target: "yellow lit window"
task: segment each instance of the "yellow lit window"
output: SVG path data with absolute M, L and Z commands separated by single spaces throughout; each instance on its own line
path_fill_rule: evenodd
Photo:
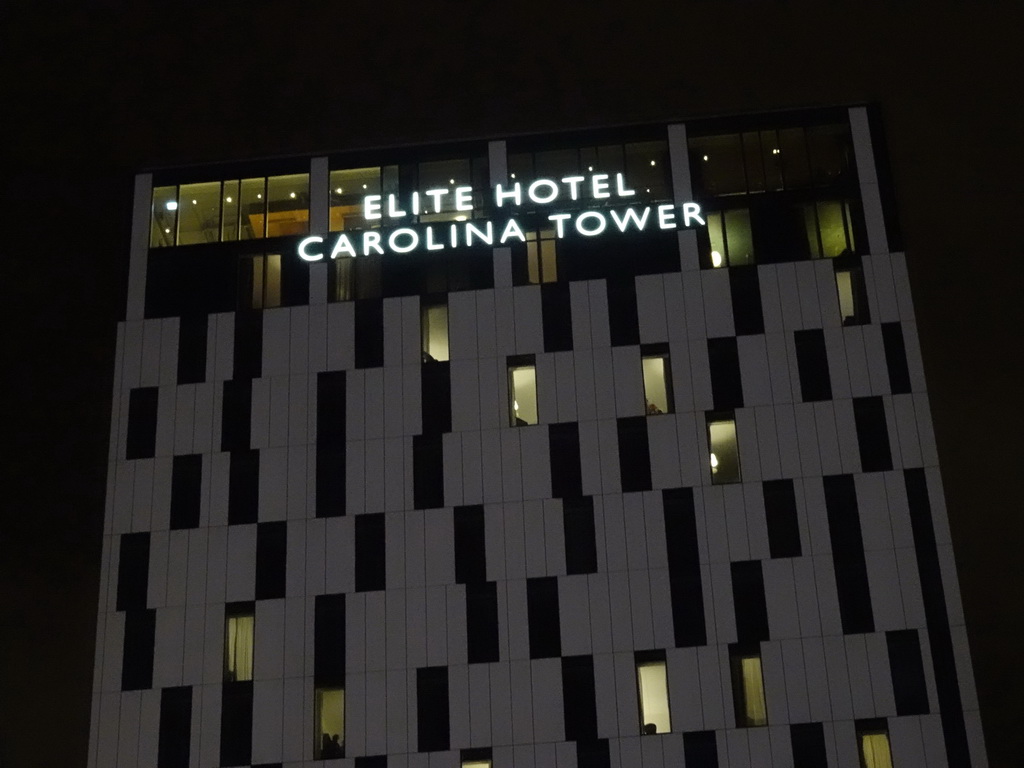
M 893 768 L 889 739 L 887 732 L 883 730 L 873 730 L 859 732 L 861 760 L 863 768 Z
M 317 688 L 315 692 L 315 725 L 316 741 L 314 750 L 316 759 L 344 758 L 345 730 L 345 693 L 343 688 L 332 687 L 330 688 Z
M 641 733 L 645 735 L 670 732 L 671 728 L 667 683 L 666 665 L 664 661 L 637 663 L 637 678 L 640 713 Z
M 535 364 L 509 366 L 510 414 L 510 420 L 511 426 L 521 426 L 538 424 L 536 372 Z
M 251 273 L 250 290 L 249 294 L 250 308 L 255 309 L 263 309 L 277 307 L 281 305 L 281 254 L 269 254 L 251 257 L 247 260 Z
M 526 245 L 527 261 L 527 277 L 530 284 L 557 282 L 557 261 L 555 231 L 551 229 L 537 231 L 530 231 L 526 233 L 527 241 Z
M 254 613 L 248 613 L 227 614 L 225 624 L 225 679 L 229 681 L 247 681 L 253 679 Z
M 735 423 L 734 417 L 730 414 L 724 414 L 712 415 L 708 417 L 708 434 L 710 453 L 709 459 L 712 484 L 722 484 L 740 481 L 740 472 L 739 457 Z
M 738 727 L 750 727 L 767 725 L 767 716 L 761 659 L 759 652 L 743 653 L 735 652 L 731 658 L 732 666 L 733 692 L 737 723 Z
M 423 362 L 445 361 L 449 360 L 448 329 L 448 309 L 446 304 L 423 306 L 421 321 L 422 326 Z
M 667 353 L 641 357 L 646 408 L 646 415 L 654 415 L 672 412 L 672 402 L 669 361 Z

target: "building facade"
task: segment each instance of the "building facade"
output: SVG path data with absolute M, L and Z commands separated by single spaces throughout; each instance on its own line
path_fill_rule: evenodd
M 119 325 L 89 765 L 102 766 L 328 766 L 423 768 L 750 766 L 980 766 L 986 762 L 911 299 L 875 122 L 864 106 L 757 115 L 143 173 L 136 180 L 127 318 Z

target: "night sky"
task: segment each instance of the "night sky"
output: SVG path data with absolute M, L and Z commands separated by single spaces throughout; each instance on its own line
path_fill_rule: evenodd
M 86 765 L 116 323 L 124 313 L 133 173 L 153 167 L 452 140 L 836 104 L 871 103 L 880 107 L 907 258 L 991 765 L 1017 766 L 1024 748 L 1024 664 L 1020 664 L 1024 536 L 1022 417 L 1024 312 L 1024 178 L 1021 13 L 1008 3 L 949 9 L 946 3 L 736 0 L 660 3 L 352 3 L 269 0 L 160 4 L 91 0 L 67 9 L 40 3 L 23 12 L 13 0 L 0 9 L 0 123 L 3 127 L 0 236 L 3 282 L 4 497 L 0 517 L 0 766 Z

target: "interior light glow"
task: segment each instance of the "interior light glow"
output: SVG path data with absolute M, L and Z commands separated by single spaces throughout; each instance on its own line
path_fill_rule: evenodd
M 452 178 L 449 183 L 454 185 L 455 184 L 455 180 Z
M 655 160 L 651 160 L 650 163 L 651 166 L 655 166 L 656 165 L 656 161 Z
M 290 198 L 294 199 L 296 198 L 296 194 L 295 192 L 291 192 L 290 194 Z
M 197 204 L 197 200 L 193 199 L 192 202 L 193 205 L 195 205 Z
M 710 455 L 710 464 L 712 469 L 712 473 L 716 473 L 719 464 L 718 460 L 715 454 L 712 452 Z
M 517 401 L 515 399 L 513 402 L 513 407 L 514 411 L 518 411 L 519 410 L 519 406 Z
M 704 154 L 706 155 L 703 155 L 703 161 L 708 161 L 708 155 Z
M 457 221 L 466 221 L 467 217 L 463 215 L 459 215 L 461 216 L 456 216 L 455 219 Z
M 778 148 L 773 148 L 772 150 L 772 154 L 775 155 L 781 154 L 780 153 L 781 150 Z
M 593 171 L 593 166 L 588 166 L 588 171 L 591 172 Z
M 335 191 L 337 194 L 341 194 L 343 193 L 343 189 L 341 187 L 337 187 Z
M 367 184 L 364 183 L 362 186 L 363 189 L 367 189 L 368 188 Z
M 170 234 L 171 230 L 169 228 L 165 228 L 165 233 Z
M 232 203 L 232 197 L 229 196 L 225 198 L 227 203 Z
M 165 207 L 168 211 L 175 211 L 178 207 L 178 203 L 172 200 L 166 202 Z
M 260 193 L 257 194 L 257 199 L 262 199 L 262 194 Z
M 721 266 L 723 261 L 721 253 L 714 249 L 711 253 L 711 259 L 713 267 L 717 268 Z
M 513 179 L 516 178 L 516 174 L 514 173 L 512 173 L 510 177 Z

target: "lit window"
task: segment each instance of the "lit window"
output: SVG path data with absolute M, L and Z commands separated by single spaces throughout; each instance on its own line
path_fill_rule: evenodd
M 808 203 L 803 206 L 803 214 L 810 254 L 812 258 L 831 258 L 854 252 L 855 246 L 851 212 L 849 203 L 841 201 L 823 201 L 815 203 Z
M 641 733 L 645 735 L 664 733 L 671 731 L 666 666 L 666 661 L 662 660 L 638 661 L 636 665 L 640 716 Z
M 449 361 L 448 326 L 448 309 L 446 304 L 425 305 L 421 312 L 423 362 Z
M 511 426 L 521 426 L 537 424 L 538 420 L 536 374 L 536 368 L 532 355 L 525 358 L 509 358 L 509 368 L 510 422 Z
M 177 213 L 178 209 L 177 188 L 174 186 L 156 187 L 153 192 L 152 205 L 150 247 L 170 246 L 174 244 L 177 230 Z
M 670 366 L 668 353 L 651 350 L 652 354 L 643 354 L 646 350 L 642 349 L 642 366 L 645 400 L 645 411 L 647 415 L 653 415 L 671 413 L 673 409 Z
M 252 604 L 237 604 L 226 607 L 225 626 L 224 674 L 227 681 L 247 681 L 253 679 L 254 611 Z
M 527 279 L 529 284 L 549 283 L 557 281 L 557 261 L 555 229 L 546 229 L 538 231 L 526 231 Z
M 345 727 L 345 693 L 343 688 L 337 687 L 315 689 L 315 725 L 316 741 L 314 749 L 316 759 L 344 758 Z
M 488 759 L 486 760 L 479 760 L 461 761 L 461 768 L 492 768 L 492 761 Z
M 727 413 L 709 414 L 707 419 L 710 454 L 709 459 L 712 483 L 717 484 L 740 482 L 740 469 L 738 448 L 734 415 L 731 411 Z
M 420 222 L 461 221 L 480 216 L 484 205 L 482 190 L 486 189 L 486 161 L 482 158 L 462 158 L 450 160 L 422 162 L 418 166 L 418 188 L 420 192 Z M 468 204 L 459 205 L 455 190 L 462 187 L 470 187 Z M 426 194 L 432 190 L 438 190 L 434 195 Z
M 709 263 L 714 268 L 729 266 L 740 266 L 754 263 L 754 252 L 749 208 L 739 208 L 707 213 L 707 229 L 710 250 Z
M 867 303 L 867 296 L 863 270 L 859 264 L 845 264 L 838 262 L 834 264 L 836 285 L 838 298 L 841 321 L 844 326 L 865 324 L 870 321 Z
M 245 271 L 243 275 L 243 286 L 248 286 L 245 296 L 249 309 L 263 309 L 281 306 L 281 254 L 270 254 L 250 257 L 242 260 L 242 266 Z
M 887 727 L 884 720 L 873 720 L 869 721 L 859 721 L 856 726 L 862 768 L 893 768 L 891 752 Z
M 365 219 L 365 198 L 370 195 L 381 195 L 396 192 L 398 171 L 397 166 L 386 166 L 336 170 L 330 172 L 330 231 L 372 228 L 380 227 L 381 219 Z
M 738 727 L 749 727 L 767 725 L 767 717 L 760 652 L 757 648 L 746 651 L 733 649 L 731 656 L 731 666 L 735 712 Z
M 490 748 L 473 748 L 461 750 L 460 757 L 460 768 L 492 768 L 492 756 Z
M 355 259 L 351 257 L 344 257 L 334 260 L 334 283 L 332 300 L 337 301 L 348 301 L 355 298 Z
M 179 188 L 178 201 L 178 227 L 177 244 L 182 245 L 217 242 L 220 236 L 221 194 L 221 182 L 209 182 L 205 183 L 183 185 Z

